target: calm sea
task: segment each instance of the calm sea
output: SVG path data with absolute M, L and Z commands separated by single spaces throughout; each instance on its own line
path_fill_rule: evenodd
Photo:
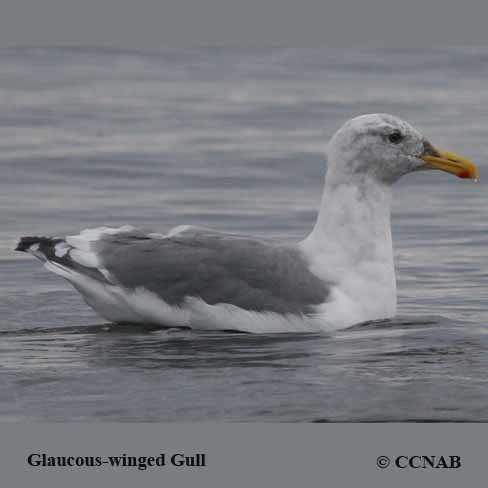
M 466 47 L 416 51 L 303 49 L 230 50 L 223 49 L 167 50 L 149 53 L 98 49 L 28 48 L 0 51 L 0 421 L 46 420 L 55 421 L 404 421 L 409 420 L 488 421 L 488 48 Z M 349 117 L 368 112 L 389 112 L 407 119 L 440 147 L 470 157 L 480 165 L 481 181 L 475 185 L 435 171 L 408 176 L 396 187 L 393 224 L 398 279 L 399 317 L 392 321 L 359 326 L 330 335 L 309 334 L 253 335 L 170 331 L 106 325 L 65 281 L 47 272 L 36 260 L 11 251 L 16 235 L 66 235 L 90 226 L 131 224 L 160 231 L 179 224 L 207 225 L 221 230 L 294 240 L 304 237 L 313 224 L 321 193 L 326 143 L 333 131 Z

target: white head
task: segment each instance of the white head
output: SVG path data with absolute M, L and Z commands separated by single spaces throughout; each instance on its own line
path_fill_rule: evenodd
M 454 154 L 439 150 L 433 147 L 430 142 L 408 123 L 394 116 L 387 114 L 369 114 L 354 118 L 345 123 L 334 135 L 329 143 L 328 152 L 329 166 L 327 176 L 328 181 L 338 182 L 359 181 L 367 178 L 376 180 L 382 183 L 391 184 L 407 173 L 427 169 L 440 169 L 457 175 L 462 178 L 477 178 L 478 174 L 475 166 L 469 161 Z

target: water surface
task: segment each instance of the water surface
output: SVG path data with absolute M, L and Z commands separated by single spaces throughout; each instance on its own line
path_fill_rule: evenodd
M 487 190 L 488 124 L 488 48 L 463 48 L 414 51 L 301 49 L 227 50 L 223 49 L 169 50 L 149 53 L 95 49 L 27 48 L 0 51 L 0 413 L 0 420 L 164 421 L 205 420 L 250 421 L 488 421 Z M 396 187 L 393 224 L 398 280 L 399 316 L 391 321 L 362 325 L 333 334 L 286 334 L 262 336 L 165 330 L 105 324 L 66 282 L 44 270 L 35 260 L 11 251 L 16 235 L 66 235 L 90 226 L 133 224 L 161 232 L 179 224 L 207 225 L 221 230 L 294 240 L 303 238 L 312 227 L 320 199 L 327 139 L 345 119 L 367 112 L 389 112 L 407 119 L 440 147 L 466 155 L 480 164 L 481 182 L 476 185 L 436 172 L 406 176 Z

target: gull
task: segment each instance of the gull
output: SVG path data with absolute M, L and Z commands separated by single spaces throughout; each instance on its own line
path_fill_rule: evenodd
M 164 234 L 144 231 L 132 226 L 91 228 L 67 237 L 22 237 L 18 243 L 16 250 L 30 253 L 42 261 L 48 270 L 68 280 L 98 314 L 110 322 L 152 324 L 160 326 L 213 330 L 233 330 L 256 333 L 331 331 L 348 327 L 362 322 L 390 318 L 396 314 L 397 298 L 390 218 L 392 185 L 407 173 L 435 169 L 451 173 L 461 178 L 478 179 L 478 170 L 472 162 L 458 155 L 437 149 L 409 123 L 389 114 L 367 114 L 349 120 L 333 135 L 328 146 L 328 162 L 322 199 L 315 225 L 306 238 L 294 244 L 220 232 L 203 227 L 181 225 Z

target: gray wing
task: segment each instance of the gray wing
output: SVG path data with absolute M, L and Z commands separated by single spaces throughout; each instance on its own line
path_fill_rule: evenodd
M 328 295 L 328 286 L 308 270 L 307 264 L 298 249 L 270 241 L 216 232 L 205 228 L 180 227 L 166 235 L 150 234 L 131 228 L 117 232 L 100 232 L 96 234 L 97 229 L 86 231 L 79 236 L 72 236 L 64 241 L 69 247 L 74 246 L 58 259 L 53 249 L 49 254 L 51 260 L 64 261 L 60 264 L 84 273 L 82 259 L 85 258 L 86 272 L 94 277 L 94 265 L 98 273 L 97 278 L 106 280 L 129 289 L 142 287 L 156 294 L 170 305 L 178 305 L 190 297 L 197 297 L 209 304 L 225 303 L 234 305 L 246 310 L 306 314 L 313 306 L 324 302 Z M 90 261 L 91 254 L 97 258 Z M 83 244 L 88 239 L 89 246 Z
M 123 239 L 112 236 L 104 241 L 99 252 L 102 263 L 109 273 L 118 283 L 128 288 L 143 287 L 155 293 L 171 305 L 178 305 L 188 297 L 199 297 L 208 304 L 227 303 L 248 310 L 287 313 L 307 313 L 313 305 L 324 302 L 328 293 L 327 285 L 310 272 L 303 258 L 297 249 L 251 238 L 218 233 L 204 229 L 192 228 L 169 237 L 142 239 L 141 236 L 134 238 L 127 236 Z

